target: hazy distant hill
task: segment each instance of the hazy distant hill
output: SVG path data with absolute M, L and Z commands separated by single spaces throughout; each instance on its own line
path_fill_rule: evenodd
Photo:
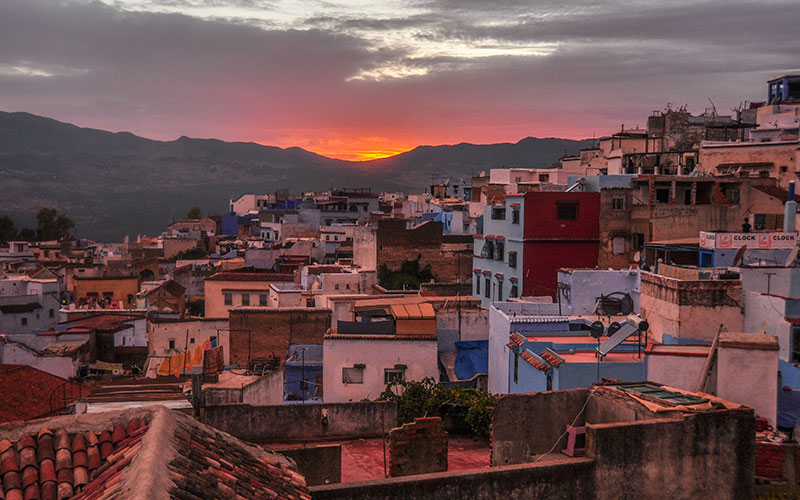
M 327 189 L 332 184 L 338 187 L 371 187 L 375 190 L 422 189 L 429 183 L 432 174 L 460 177 L 501 166 L 547 167 L 565 153 L 575 153 L 589 142 L 552 138 L 542 139 L 526 138 L 515 144 L 422 146 L 394 157 L 366 162 L 349 162 L 327 158 L 299 148 L 282 148 L 246 143 L 182 137 L 174 141 L 156 141 L 125 133 L 116 133 L 79 127 L 26 113 L 0 113 L 0 214 L 9 214 L 17 223 L 30 224 L 39 207 L 52 206 L 74 218 L 79 235 L 103 241 L 120 240 L 124 234 L 158 234 L 171 219 L 182 217 L 190 206 L 200 205 L 206 213 L 221 213 L 226 209 L 229 198 L 245 192 L 264 192 L 284 188 L 294 191 Z

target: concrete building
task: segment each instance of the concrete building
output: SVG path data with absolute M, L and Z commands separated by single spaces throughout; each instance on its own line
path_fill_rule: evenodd
M 561 193 L 530 192 L 523 195 L 508 195 L 503 204 L 485 207 L 484 234 L 478 234 L 474 236 L 473 279 L 473 296 L 481 298 L 484 308 L 493 302 L 524 296 L 547 295 L 556 297 L 557 271 L 563 267 L 594 267 L 598 256 L 599 205 L 600 197 L 598 193 Z
M 214 345 L 222 348 L 224 366 L 230 364 L 230 332 L 228 319 L 198 318 L 187 320 L 160 318 L 151 318 L 147 323 L 147 330 L 148 361 L 144 371 L 148 377 L 155 377 L 162 361 L 170 357 L 186 352 L 207 341 Z
M 726 279 L 700 279 L 697 269 L 684 269 L 660 264 L 658 273 L 641 271 L 641 315 L 646 318 L 650 325 L 651 339 L 659 342 L 671 339 L 695 339 L 712 341 L 720 329 L 729 332 L 737 332 L 744 331 L 744 304 L 741 279 Z

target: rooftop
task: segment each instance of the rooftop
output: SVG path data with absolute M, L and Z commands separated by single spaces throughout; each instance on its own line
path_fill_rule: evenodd
M 47 415 L 53 411 L 62 409 L 67 401 L 71 401 L 79 397 L 88 395 L 90 391 L 79 384 L 25 365 L 0 364 L 0 422 L 22 421 Z
M 35 421 L 20 426 L 0 426 L 0 433 L 8 439 L 0 440 L 0 471 L 3 475 L 3 489 L 6 499 L 39 498 L 43 500 L 67 499 L 126 499 L 183 498 L 199 499 L 236 498 L 250 499 L 261 498 L 310 499 L 303 478 L 289 460 L 245 443 L 231 436 L 204 425 L 187 416 L 159 407 L 106 413 L 100 415 L 67 416 Z

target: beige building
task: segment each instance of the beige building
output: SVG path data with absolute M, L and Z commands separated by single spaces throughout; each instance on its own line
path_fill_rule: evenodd
M 205 317 L 210 318 L 227 318 L 229 309 L 239 306 L 258 306 L 265 307 L 269 305 L 270 285 L 276 283 L 294 283 L 294 275 L 286 273 L 239 272 L 219 272 L 206 279 L 205 284 Z
M 787 188 L 789 181 L 798 179 L 797 175 L 800 157 L 800 140 L 775 142 L 744 142 L 740 143 L 720 142 L 703 142 L 700 148 L 698 159 L 699 163 L 698 168 L 703 172 L 712 175 L 732 175 L 748 177 L 769 177 L 778 179 L 780 187 Z

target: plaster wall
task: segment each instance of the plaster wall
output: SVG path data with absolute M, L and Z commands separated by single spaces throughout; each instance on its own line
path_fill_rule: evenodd
M 745 405 L 753 409 L 757 415 L 767 419 L 771 425 L 776 426 L 777 404 L 777 393 L 778 351 L 770 350 L 750 349 L 720 346 L 718 354 L 717 368 L 716 395 L 730 401 Z
M 428 376 L 439 382 L 439 372 L 436 340 L 374 339 L 342 339 L 326 337 L 323 344 L 323 375 L 324 401 L 334 403 L 358 401 L 377 398 L 385 388 L 384 369 L 392 369 L 397 365 L 406 365 L 405 381 L 419 381 Z M 343 384 L 343 368 L 351 368 L 358 364 L 363 364 L 363 384 Z

